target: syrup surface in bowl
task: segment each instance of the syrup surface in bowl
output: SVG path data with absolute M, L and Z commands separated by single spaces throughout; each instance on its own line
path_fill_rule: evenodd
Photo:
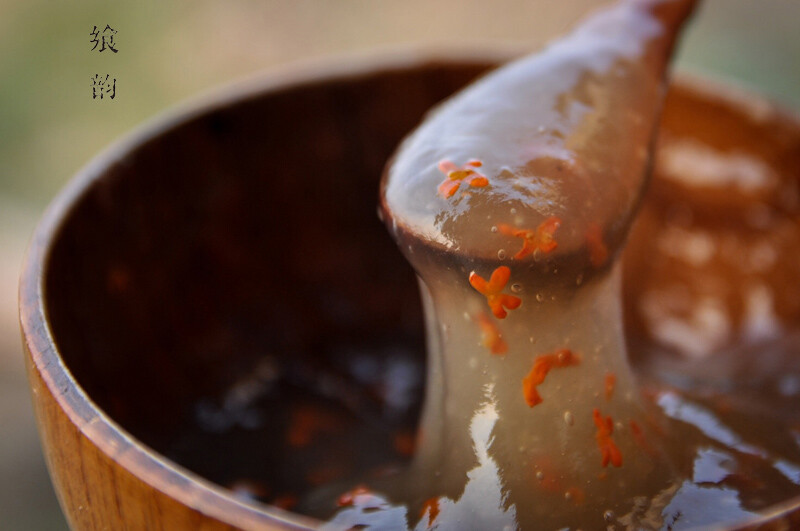
M 253 98 L 195 120 L 167 138 L 163 149 L 155 144 L 113 167 L 70 214 L 48 271 L 47 303 L 54 334 L 67 367 L 94 402 L 134 437 L 180 465 L 220 485 L 231 487 L 237 496 L 288 507 L 316 489 L 320 478 L 333 482 L 389 474 L 408 462 L 409 432 L 416 426 L 420 393 L 406 403 L 398 389 L 415 389 L 424 370 L 422 332 L 413 276 L 376 219 L 373 206 L 381 166 L 402 137 L 429 106 L 467 82 L 489 63 L 406 62 L 362 77 L 305 85 L 302 90 Z M 724 150 L 727 135 L 773 146 L 776 151 L 755 151 L 787 184 L 796 181 L 798 131 L 762 108 L 751 109 L 740 102 L 720 103 L 718 89 L 702 92 L 686 87 L 675 90 L 666 116 L 696 116 L 701 108 L 720 108 L 699 131 L 691 132 L 696 119 L 671 121 L 676 139 L 686 136 Z M 327 155 L 319 166 L 301 152 L 278 148 L 267 160 L 252 153 L 248 140 L 276 147 L 280 141 L 314 137 Z M 286 292 L 274 278 L 328 301 L 312 314 L 302 304 L 287 314 Z M 315 125 L 295 126 L 292 138 L 278 128 L 263 127 L 300 111 L 316 115 Z M 282 183 L 269 180 L 276 165 L 295 168 L 299 175 L 326 175 L 315 188 L 298 179 Z M 655 344 L 635 313 L 629 312 L 628 338 L 646 346 Z M 645 263 L 632 270 L 650 274 L 644 266 L 671 258 L 662 245 L 647 249 Z M 285 197 L 319 202 L 313 211 L 301 213 L 286 209 Z M 790 386 L 792 371 L 774 371 L 789 378 L 771 394 L 797 404 Z M 773 502 L 760 494 L 742 500 L 745 511 L 761 511 Z M 647 242 L 659 241 L 658 224 L 633 232 L 632 250 L 640 233 Z M 626 285 L 627 301 L 635 310 L 643 276 Z M 748 443 L 760 424 L 728 426 Z M 330 197 L 364 207 L 360 209 L 327 211 Z M 316 413 L 336 419 L 326 430 L 314 428 Z M 198 261 L 159 249 L 184 249 L 188 241 Z M 779 333 L 789 338 L 793 316 L 785 314 Z M 335 453 L 325 447 L 333 432 L 340 442 L 351 436 L 356 443 L 335 443 Z M 355 260 L 330 262 L 343 247 Z M 288 432 L 311 434 L 292 438 L 293 442 L 311 440 L 307 446 L 291 446 Z M 321 249 L 322 260 L 307 260 L 310 249 Z M 298 424 L 306 429 L 289 430 L 293 418 L 309 419 Z M 727 485 L 749 477 L 730 473 Z M 294 228 L 292 239 L 284 238 L 286 223 Z M 370 279 L 369 289 L 351 279 Z M 284 323 L 265 331 L 263 322 Z M 159 280 L 150 291 L 144 279 Z M 731 195 L 722 190 L 717 196 L 721 202 Z M 743 396 L 735 386 L 728 397 Z M 792 258 L 779 252 L 777 263 Z M 690 263 L 680 268 L 690 278 Z M 184 198 L 177 211 L 174 196 Z M 695 193 L 683 198 L 691 206 Z M 198 168 L 198 141 L 203 164 Z M 664 176 L 656 171 L 655 187 Z M 794 433 L 788 423 L 781 433 Z M 109 205 L 122 206 L 123 216 Z
M 452 528 L 591 528 L 602 523 L 657 529 L 682 514 L 683 521 L 697 524 L 704 514 L 724 512 L 731 502 L 721 497 L 702 510 L 671 501 L 683 497 L 682 485 L 693 484 L 692 465 L 702 438 L 644 399 L 629 368 L 622 326 L 620 268 L 615 261 L 647 182 L 649 149 L 653 142 L 668 59 L 679 28 L 692 9 L 693 1 L 621 2 L 589 18 L 568 35 L 542 51 L 496 71 L 438 108 L 402 145 L 384 176 L 380 206 L 388 227 L 420 278 L 428 332 L 428 379 L 419 448 L 412 464 L 396 479 L 375 486 L 385 498 L 408 508 L 408 519 L 427 514 L 429 523 Z M 338 513 L 334 522 L 368 524 L 382 517 L 370 501 Z

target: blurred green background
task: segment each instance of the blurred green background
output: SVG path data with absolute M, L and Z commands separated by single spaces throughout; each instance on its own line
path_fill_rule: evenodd
M 113 140 L 173 104 L 211 87 L 299 60 L 410 45 L 472 49 L 503 46 L 534 49 L 568 28 L 586 10 L 606 3 L 600 0 L 501 0 L 491 2 L 471 0 L 193 0 L 84 1 L 0 0 L 0 434 L 0 528 L 8 530 L 66 529 L 44 467 L 24 375 L 16 313 L 16 284 L 24 249 L 41 211 L 75 171 Z M 800 110 L 800 0 L 707 0 L 684 39 L 678 62 L 681 69 L 718 77 L 764 92 Z M 101 31 L 107 24 L 117 30 L 114 40 L 118 53 L 92 51 L 91 32 L 95 25 Z M 115 99 L 93 100 L 91 77 L 97 74 L 117 79 Z

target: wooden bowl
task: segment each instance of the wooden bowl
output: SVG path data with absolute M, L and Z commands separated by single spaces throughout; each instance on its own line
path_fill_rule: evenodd
M 429 108 L 508 54 L 380 55 L 271 75 L 231 88 L 151 123 L 94 159 L 52 203 L 35 233 L 21 278 L 20 313 L 29 377 L 46 459 L 62 508 L 72 529 L 312 529 L 317 521 L 239 496 L 225 486 L 245 471 L 291 483 L 295 464 L 280 455 L 281 433 L 287 420 L 279 414 L 261 419 L 255 435 L 229 424 L 252 422 L 239 410 L 214 417 L 226 403 L 215 401 L 233 387 L 248 392 L 247 382 L 263 384 L 273 367 L 261 365 L 265 357 L 293 367 L 293 376 L 302 380 L 308 367 L 341 377 L 337 361 L 342 353 L 358 349 L 385 356 L 387 349 L 401 349 L 422 364 L 423 328 L 415 278 L 376 216 L 377 184 L 385 162 L 401 140 Z M 795 499 L 763 521 L 779 522 L 800 505 Z M 417 403 L 408 409 L 404 423 L 416 423 Z M 226 440 L 213 435 L 219 428 L 235 434 Z

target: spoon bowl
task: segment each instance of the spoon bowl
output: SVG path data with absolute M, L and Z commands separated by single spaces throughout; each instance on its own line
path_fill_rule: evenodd
M 160 118 L 108 149 L 83 169 L 49 207 L 30 244 L 20 283 L 20 317 L 29 379 L 45 456 L 62 507 L 72 529 L 315 529 L 319 522 L 267 503 L 234 487 L 242 473 L 257 475 L 274 490 L 295 481 L 296 464 L 281 454 L 284 419 L 276 408 L 269 415 L 248 409 L 274 378 L 276 365 L 262 364 L 266 357 L 301 380 L 309 367 L 344 378 L 339 360 L 368 352 L 372 368 L 401 350 L 422 364 L 423 328 L 414 276 L 375 214 L 378 184 L 385 161 L 428 109 L 509 54 L 400 53 L 318 65 L 268 76 L 227 89 Z M 800 499 L 776 507 L 747 528 L 777 529 L 800 525 Z M 416 423 L 418 399 L 398 422 Z M 711 91 L 684 88 L 714 102 L 726 98 Z M 753 120 L 744 111 L 736 119 Z

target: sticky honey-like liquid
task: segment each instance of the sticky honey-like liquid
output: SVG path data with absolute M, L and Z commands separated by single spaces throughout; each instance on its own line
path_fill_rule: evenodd
M 622 326 L 621 265 L 617 259 L 647 183 L 651 149 L 660 109 L 667 61 L 677 33 L 694 2 L 669 0 L 622 2 L 590 18 L 569 35 L 541 53 L 515 62 L 478 82 L 437 109 L 403 144 L 386 172 L 380 204 L 391 232 L 419 275 L 428 335 L 428 379 L 417 450 L 410 465 L 393 477 L 347 492 L 329 527 L 372 526 L 383 528 L 494 529 L 591 529 L 613 526 L 635 529 L 686 528 L 755 516 L 753 499 L 773 504 L 800 490 L 800 448 L 784 417 L 758 423 L 770 436 L 750 443 L 688 385 L 661 388 L 656 377 L 643 390 L 631 373 Z M 744 410 L 730 405 L 727 420 L 736 426 L 752 424 Z M 320 515 L 326 502 L 324 490 L 307 501 L 307 510 Z
M 800 493 L 800 398 L 798 248 L 800 241 L 796 147 L 781 145 L 781 135 L 741 134 L 734 125 L 720 128 L 736 139 L 704 139 L 703 109 L 683 101 L 665 117 L 668 127 L 655 163 L 658 173 L 631 234 L 623 271 L 620 254 L 644 192 L 668 53 L 688 1 L 629 1 L 601 15 L 541 56 L 519 61 L 498 78 L 487 78 L 441 108 L 395 159 L 384 194 L 384 220 L 420 276 L 427 330 L 427 362 L 400 337 L 374 347 L 362 345 L 337 353 L 335 366 L 313 366 L 289 359 L 268 359 L 217 402 L 196 404 L 193 434 L 175 442 L 167 454 L 245 497 L 318 517 L 327 529 L 686 529 L 747 520 Z M 473 273 L 486 281 L 502 266 L 510 271 L 501 293 L 522 301 L 501 319 L 469 279 Z M 525 242 L 514 230 L 534 230 L 553 217 L 559 218 L 552 249 L 538 241 L 524 254 Z M 225 455 L 245 451 L 264 457 L 242 469 L 227 467 Z M 192 462 L 193 444 L 219 447 L 217 459 Z M 551 365 L 537 384 L 525 387 L 538 361 Z M 456 191 L 446 171 L 462 171 Z M 699 129 L 696 134 L 680 130 L 686 122 Z M 765 145 L 748 151 L 752 139 Z M 532 405 L 531 388 L 541 400 Z

